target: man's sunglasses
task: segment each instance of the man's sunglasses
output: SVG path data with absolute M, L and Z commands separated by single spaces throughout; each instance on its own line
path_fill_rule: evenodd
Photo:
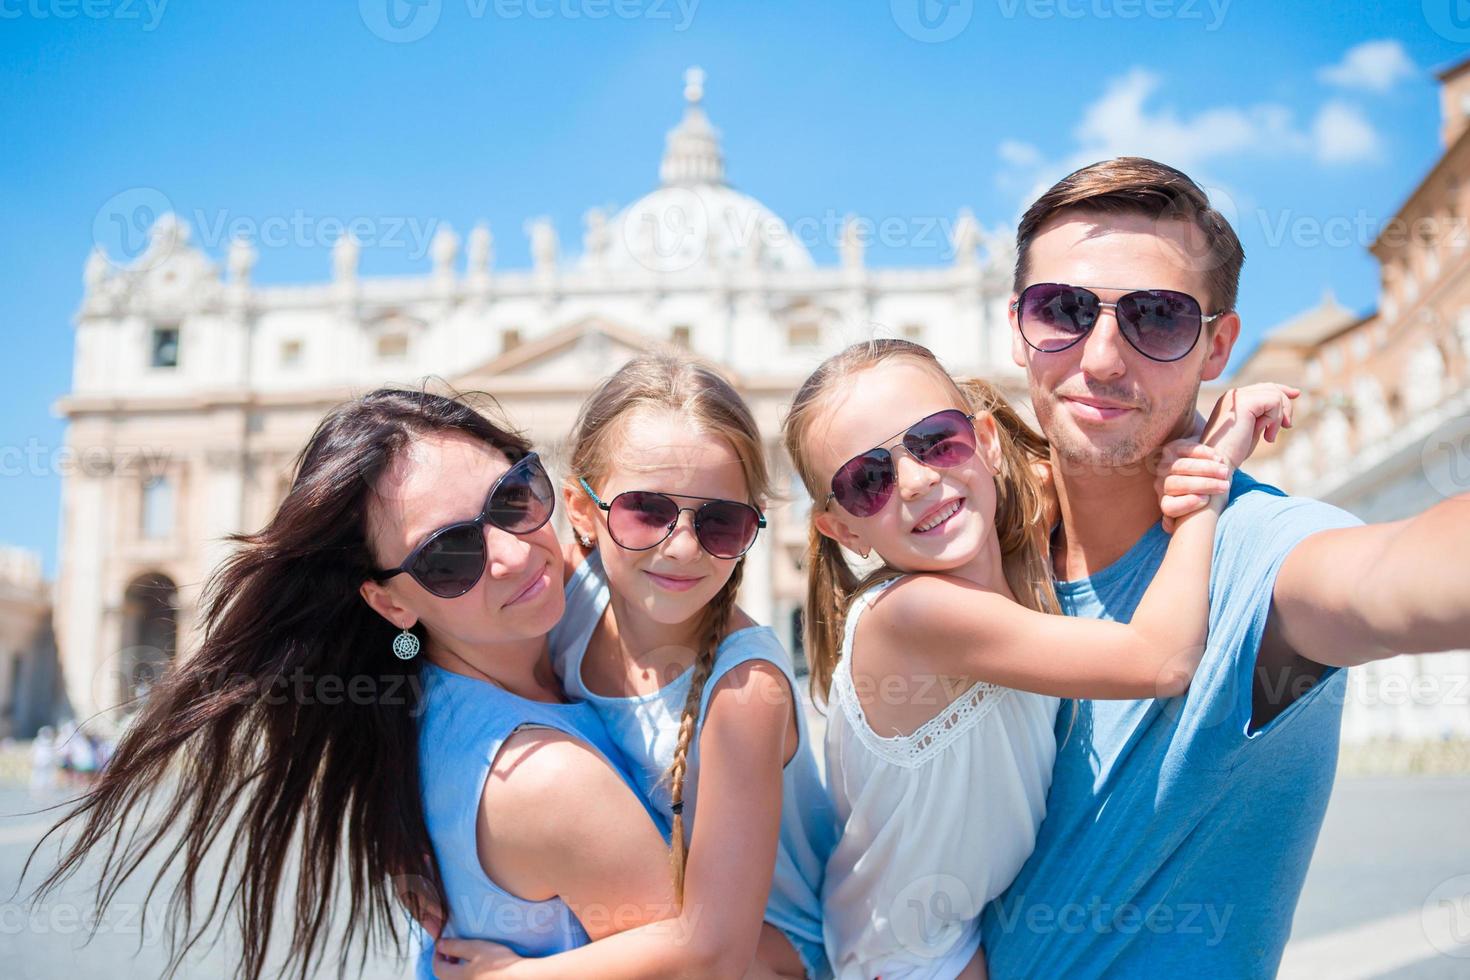
M 609 503 L 602 500 L 584 479 L 579 479 L 581 486 L 598 507 L 607 513 L 608 531 L 615 543 L 626 550 L 641 551 L 652 549 L 671 535 L 677 524 L 680 513 L 688 509 L 693 515 L 693 528 L 698 541 L 705 551 L 717 558 L 732 559 L 740 557 L 753 545 L 759 530 L 766 526 L 766 519 L 754 506 L 738 501 L 647 491 L 627 491 L 620 493 Z M 696 508 L 680 507 L 673 497 L 705 501 Z
M 881 445 L 847 460 L 831 479 L 831 491 L 822 505 L 834 499 L 854 517 L 869 517 L 881 510 L 891 497 L 897 480 L 893 454 Z M 885 443 L 901 438 L 903 448 L 916 459 L 930 467 L 951 468 L 971 458 L 975 454 L 976 440 L 973 424 L 974 416 L 957 409 L 948 409 L 925 417 Z
M 1036 283 L 1025 288 L 1009 308 L 1016 313 L 1020 331 L 1027 344 L 1039 352 L 1052 353 L 1068 349 L 1083 339 L 1096 324 L 1103 309 L 1113 309 L 1121 333 L 1132 347 L 1150 359 L 1163 362 L 1178 361 L 1193 349 L 1205 325 L 1224 315 L 1224 311 L 1204 317 L 1198 300 L 1186 293 L 1165 289 L 1144 289 L 1127 292 L 1112 303 L 1103 302 L 1091 288 L 1057 283 Z
M 515 463 L 495 481 L 487 494 L 482 512 L 472 520 L 454 523 L 435 530 L 414 549 L 399 567 L 372 572 L 373 580 L 381 583 L 401 573 L 407 573 L 429 592 L 442 598 L 455 598 L 469 592 L 484 574 L 487 558 L 483 526 L 487 523 L 512 534 L 525 535 L 542 528 L 553 514 L 555 498 L 554 488 L 536 453 L 532 452 Z

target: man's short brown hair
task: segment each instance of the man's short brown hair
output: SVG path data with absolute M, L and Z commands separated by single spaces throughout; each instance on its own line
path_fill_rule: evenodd
M 1059 180 L 1030 206 L 1019 223 L 1016 240 L 1017 254 L 1014 287 L 1019 292 L 1026 284 L 1029 248 L 1038 232 L 1050 219 L 1063 212 L 1140 215 L 1157 220 L 1182 220 L 1191 222 L 1204 233 L 1205 252 L 1195 257 L 1197 269 L 1205 273 L 1210 295 L 1205 314 L 1221 312 L 1235 308 L 1244 253 L 1237 235 L 1224 216 L 1210 205 L 1207 195 L 1190 177 L 1173 167 L 1142 157 L 1120 157 L 1088 165 Z M 1123 283 L 1119 286 L 1149 284 Z

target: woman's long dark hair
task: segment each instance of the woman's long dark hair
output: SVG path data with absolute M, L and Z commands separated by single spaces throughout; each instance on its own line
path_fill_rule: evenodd
M 368 509 L 382 473 L 413 440 L 436 433 L 464 433 L 518 460 L 531 448 L 524 439 L 492 422 L 466 400 L 415 390 L 381 389 L 336 408 L 321 422 L 299 457 L 291 490 L 263 531 L 231 537 L 239 547 L 209 579 L 202 602 L 202 644 L 155 687 L 93 787 L 47 836 L 65 827 L 70 833 L 62 858 L 36 891 L 38 900 L 71 876 L 94 850 L 105 854 L 97 887 L 99 919 L 121 885 L 156 848 L 164 855 L 148 898 L 182 858 L 168 907 L 171 976 L 198 941 L 234 917 L 244 947 L 236 976 L 258 980 L 267 966 L 278 895 L 288 881 L 289 944 L 281 972 L 305 977 L 323 962 L 323 952 L 346 973 L 349 947 L 362 940 L 360 963 L 386 940 L 401 950 L 392 876 L 427 874 L 442 908 L 443 890 L 434 871 L 420 793 L 416 718 L 421 706 L 420 658 L 403 662 L 389 650 L 396 630 L 368 607 L 358 590 L 376 564 L 368 540 Z M 199 887 L 204 859 L 214 848 L 224 848 L 220 882 Z M 333 913 L 345 898 L 345 934 L 334 934 Z

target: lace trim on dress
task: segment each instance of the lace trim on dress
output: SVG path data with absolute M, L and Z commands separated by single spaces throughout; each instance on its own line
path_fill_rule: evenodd
M 905 768 L 919 768 L 969 732 L 1009 693 L 1010 689 L 987 682 L 977 682 L 911 734 L 885 737 L 875 732 L 869 724 L 855 690 L 850 662 L 857 620 L 873 599 L 899 578 L 886 581 L 858 597 L 850 607 L 844 627 L 844 638 L 841 656 L 834 672 L 832 689 L 850 725 L 866 748 L 884 760 Z

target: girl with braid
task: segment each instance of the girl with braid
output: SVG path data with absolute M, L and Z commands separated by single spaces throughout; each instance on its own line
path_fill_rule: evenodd
M 745 560 L 761 526 L 769 479 L 759 431 L 745 402 L 718 373 L 681 354 L 663 353 L 636 358 L 605 381 L 585 403 L 571 439 L 570 475 L 564 491 L 578 544 L 571 555 L 565 614 L 552 635 L 553 662 L 568 693 L 591 704 L 631 764 L 634 779 L 672 828 L 670 864 L 677 911 L 673 919 L 620 933 L 572 951 L 541 959 L 518 959 L 492 942 L 441 940 L 439 951 L 462 961 L 440 969 L 440 977 L 809 977 L 828 977 L 820 917 L 821 876 L 836 835 L 830 800 L 820 779 L 789 657 L 771 628 L 755 624 L 735 603 Z

